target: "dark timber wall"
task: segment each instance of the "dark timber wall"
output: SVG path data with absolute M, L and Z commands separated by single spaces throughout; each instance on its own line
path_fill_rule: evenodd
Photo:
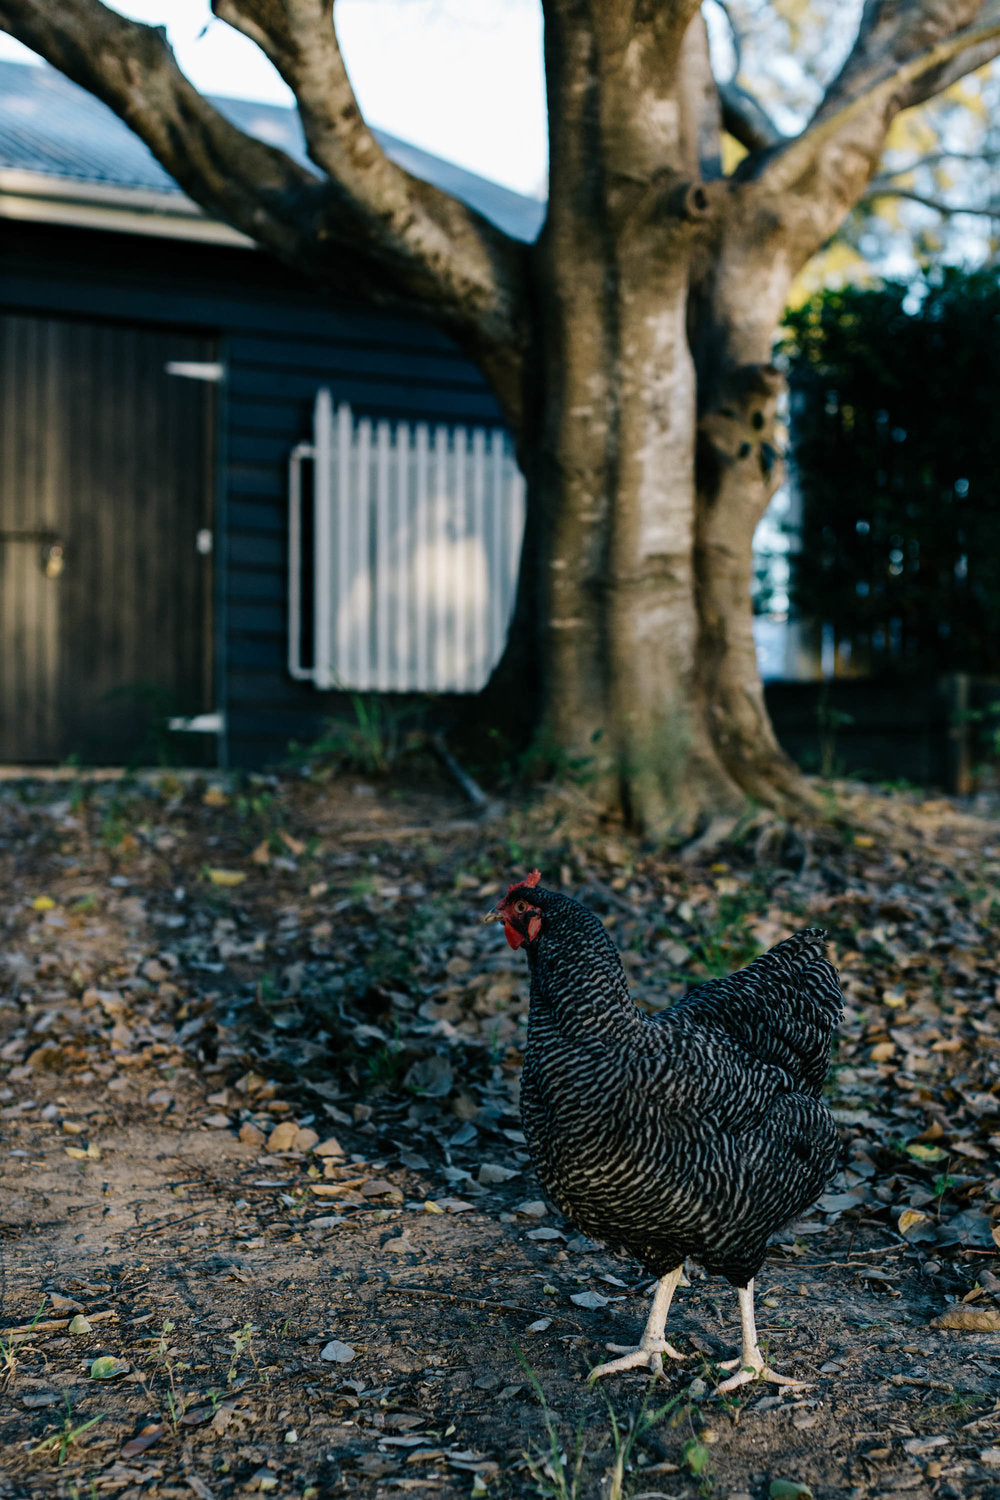
M 321 383 L 363 414 L 462 422 L 497 422 L 499 411 L 480 374 L 448 339 L 429 326 L 329 297 L 253 251 L 5 221 L 0 236 L 0 310 L 158 326 L 212 336 L 228 374 L 218 402 L 216 579 L 217 691 L 229 723 L 225 756 L 232 765 L 261 766 L 281 759 L 289 739 L 306 740 L 318 732 L 335 699 L 287 676 L 285 619 L 287 459 L 293 444 L 311 435 L 312 398 Z M 6 409 L 18 400 L 17 391 L 0 394 Z
M 215 387 L 169 376 L 170 360 L 212 361 L 215 342 L 170 329 L 0 310 L 0 589 L 0 760 L 58 762 L 74 753 L 87 763 L 156 761 L 170 714 L 199 714 L 214 707 L 211 558 L 198 553 L 198 534 L 213 527 Z

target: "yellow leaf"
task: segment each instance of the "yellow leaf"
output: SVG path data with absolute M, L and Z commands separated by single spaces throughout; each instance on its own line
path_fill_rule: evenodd
M 425 1211 L 434 1214 L 443 1214 L 445 1211 L 440 1205 L 433 1200 L 425 1200 L 423 1206 Z
M 885 1041 L 876 1044 L 871 1048 L 870 1055 L 870 1060 L 877 1063 L 885 1062 L 891 1059 L 895 1053 L 896 1049 L 895 1043 L 891 1041 Z
M 55 908 L 57 904 L 54 899 L 45 894 L 37 896 L 32 903 L 34 910 L 41 912 L 47 911 Z
M 869 848 L 874 847 L 875 843 L 874 837 L 870 835 L 856 833 L 853 837 L 853 842 L 855 846 L 863 848 Z
M 227 805 L 230 800 L 223 789 L 216 785 L 208 787 L 202 797 L 203 804 L 209 807 L 222 807 Z
M 906 993 L 896 987 L 892 989 L 885 989 L 882 993 L 882 999 L 883 1003 L 890 1007 L 895 1008 L 904 1006 L 906 1002 Z
M 219 868 L 208 868 L 208 879 L 215 885 L 222 887 L 234 887 L 244 882 L 247 877 L 245 872 Z
M 906 1209 L 900 1214 L 897 1224 L 898 1232 L 905 1236 L 908 1230 L 922 1223 L 927 1221 L 927 1215 L 917 1209 Z
M 917 1161 L 928 1163 L 934 1163 L 945 1159 L 947 1154 L 943 1149 L 933 1145 L 912 1143 L 906 1146 L 906 1152 Z

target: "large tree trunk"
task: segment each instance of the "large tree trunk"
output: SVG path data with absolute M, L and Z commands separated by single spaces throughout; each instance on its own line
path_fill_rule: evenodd
M 588 769 L 594 794 L 649 833 L 689 832 L 707 813 L 737 809 L 741 794 L 720 763 L 710 730 L 710 703 L 699 689 L 699 624 L 695 571 L 694 372 L 685 333 L 686 257 L 664 258 L 662 275 L 630 285 L 627 263 L 610 292 L 599 273 L 592 284 L 578 265 L 549 303 L 561 313 L 548 327 L 543 354 L 543 418 L 534 473 L 529 544 L 536 553 L 540 587 L 542 734 L 567 757 Z M 560 275 L 561 255 L 549 262 L 553 279 Z
M 685 835 L 713 816 L 738 812 L 751 797 L 799 809 L 809 800 L 802 779 L 777 745 L 765 709 L 751 630 L 751 539 L 771 490 L 776 463 L 760 461 L 773 434 L 774 390 L 767 370 L 738 371 L 732 393 L 732 316 L 719 317 L 722 339 L 707 340 L 716 378 L 696 367 L 700 338 L 691 349 L 692 288 L 706 233 L 718 242 L 732 204 L 699 183 L 698 79 L 709 77 L 701 26 L 691 27 L 677 79 L 642 64 L 658 60 L 591 22 L 574 31 L 575 16 L 547 32 L 554 162 L 547 225 L 534 259 L 537 350 L 527 369 L 535 387 L 522 406 L 533 418 L 521 441 L 531 489 L 526 547 L 530 560 L 506 671 L 524 646 L 523 632 L 534 612 L 533 657 L 541 679 L 541 735 L 567 761 L 588 769 L 593 795 L 650 835 Z M 727 416 L 737 394 L 741 411 Z

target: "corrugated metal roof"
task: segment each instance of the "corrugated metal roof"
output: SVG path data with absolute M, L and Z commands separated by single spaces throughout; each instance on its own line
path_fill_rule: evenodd
M 52 68 L 0 60 L 0 169 L 26 171 L 57 179 L 121 188 L 181 194 L 181 190 L 135 134 L 102 102 Z M 513 192 L 383 132 L 375 132 L 386 153 L 409 172 L 457 196 L 507 232 L 527 242 L 537 237 L 544 216 L 545 204 Z M 310 167 L 297 111 L 279 106 L 213 96 L 212 102 L 239 128 L 283 150 Z

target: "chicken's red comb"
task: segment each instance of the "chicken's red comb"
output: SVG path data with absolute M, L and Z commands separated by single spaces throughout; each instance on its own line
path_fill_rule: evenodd
M 525 879 L 513 882 L 508 889 L 508 895 L 514 890 L 522 886 L 533 887 L 537 886 L 541 878 L 540 872 L 536 867 L 528 875 Z

